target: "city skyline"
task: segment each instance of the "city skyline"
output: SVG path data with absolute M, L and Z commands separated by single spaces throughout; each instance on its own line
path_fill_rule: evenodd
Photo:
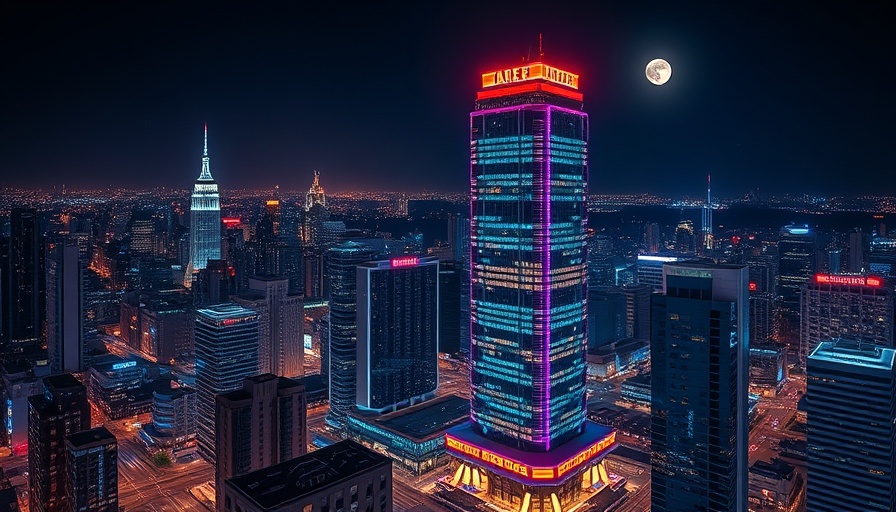
M 794 7 L 654 5 L 581 7 L 491 3 L 485 6 L 462 2 L 449 5 L 358 9 L 348 15 L 304 9 L 229 12 L 196 3 L 173 12 L 160 7 L 135 15 L 114 9 L 59 6 L 48 12 L 26 5 L 6 6 L 4 34 L 12 79 L 4 85 L 9 97 L 17 98 L 0 125 L 0 173 L 8 187 L 59 185 L 187 188 L 195 177 L 202 125 L 208 121 L 216 176 L 223 189 L 305 189 L 315 169 L 321 172 L 327 190 L 465 190 L 469 172 L 466 115 L 480 73 L 505 65 L 508 55 L 537 58 L 539 33 L 543 35 L 544 60 L 579 73 L 589 115 L 593 117 L 590 193 L 699 194 L 710 172 L 718 195 L 737 196 L 757 187 L 766 193 L 865 194 L 896 195 L 896 183 L 885 178 L 894 165 L 885 143 L 893 136 L 885 88 L 895 72 L 886 65 L 886 9 L 883 5 L 807 11 Z M 644 65 L 654 57 L 666 58 L 675 71 L 668 84 L 657 88 L 644 78 Z M 820 71 L 805 74 L 807 57 Z

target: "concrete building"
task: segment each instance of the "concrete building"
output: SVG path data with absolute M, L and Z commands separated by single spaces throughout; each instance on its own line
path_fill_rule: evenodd
M 118 487 L 118 457 L 117 440 L 104 426 L 68 435 L 65 442 L 66 462 L 65 468 L 66 484 L 65 488 L 69 512 L 119 512 Z

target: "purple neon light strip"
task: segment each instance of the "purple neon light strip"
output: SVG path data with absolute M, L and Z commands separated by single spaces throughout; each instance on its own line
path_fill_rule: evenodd
M 470 160 L 470 186 L 471 198 L 469 208 L 469 218 L 468 235 L 470 239 L 469 246 L 468 269 L 468 278 L 466 283 L 469 288 L 469 327 L 468 334 L 470 338 L 469 354 L 470 368 L 469 377 L 471 391 L 473 387 L 473 377 L 475 362 L 473 358 L 474 353 L 473 348 L 473 256 L 473 204 L 474 200 L 478 201 L 476 178 L 473 171 L 472 157 Z M 471 392 L 470 420 L 475 423 L 474 417 L 473 396 Z M 474 114 L 471 112 L 469 130 L 472 135 Z
M 550 184 L 551 174 L 550 136 L 551 132 L 551 107 L 547 107 L 544 138 L 545 152 L 543 172 L 543 184 L 544 190 L 542 199 L 544 203 L 542 210 L 547 218 L 542 221 L 542 227 L 545 231 L 543 238 L 542 283 L 544 296 L 542 313 L 544 324 L 542 331 L 543 344 L 542 378 L 540 385 L 544 387 L 542 398 L 542 422 L 545 434 L 546 450 L 551 450 L 551 430 L 550 426 L 551 372 L 550 358 L 552 337 L 551 332 L 551 235 L 550 231 L 551 215 L 551 188 Z

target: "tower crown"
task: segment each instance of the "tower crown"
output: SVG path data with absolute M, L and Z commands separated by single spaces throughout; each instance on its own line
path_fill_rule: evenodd
M 196 181 L 215 181 L 210 173 L 208 152 L 207 135 L 207 124 L 206 122 L 204 132 L 204 145 L 202 161 L 201 171 L 200 175 Z

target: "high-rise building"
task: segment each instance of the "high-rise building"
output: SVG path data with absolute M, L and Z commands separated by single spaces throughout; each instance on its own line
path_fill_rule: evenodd
M 393 512 L 392 489 L 392 458 L 368 449 L 354 441 L 345 440 L 282 463 L 225 480 L 223 506 L 218 509 L 225 512 L 273 512 L 335 510 L 375 512 Z
M 46 259 L 47 287 L 46 303 L 47 307 L 47 351 L 52 373 L 75 373 L 85 370 L 84 309 L 84 266 L 79 254 L 78 245 L 63 242 L 49 246 Z
M 456 460 L 453 484 L 476 487 L 490 501 L 515 510 L 565 509 L 589 496 L 593 485 L 604 476 L 599 461 L 615 444 L 615 431 L 586 421 L 585 394 L 587 321 L 585 201 L 588 178 L 588 116 L 582 109 L 582 94 L 577 91 L 579 76 L 538 61 L 482 75 L 482 87 L 470 116 L 471 185 L 471 276 L 471 422 L 448 430 L 445 447 Z
M 373 410 L 381 413 L 416 403 L 433 397 L 438 385 L 439 319 L 439 260 L 433 257 L 399 256 L 388 260 L 368 262 L 357 266 L 357 375 L 356 404 L 363 410 Z
M 660 251 L 662 241 L 660 227 L 658 223 L 653 222 L 645 225 L 645 249 L 647 254 L 654 255 Z
M 374 252 L 365 245 L 349 241 L 336 246 L 327 252 L 327 273 L 329 280 L 329 330 L 327 355 L 329 359 L 329 401 L 330 409 L 327 422 L 341 429 L 345 427 L 346 413 L 356 404 L 357 344 L 357 266 L 374 258 Z
M 845 339 L 835 341 L 823 341 L 808 355 L 806 406 L 808 434 L 807 510 L 814 512 L 849 512 L 892 511 L 896 499 L 896 402 L 896 350 Z
M 236 302 L 259 313 L 259 330 L 258 373 L 270 373 L 283 377 L 300 377 L 304 375 L 304 354 L 303 343 L 304 325 L 303 296 L 289 292 L 289 279 L 285 277 L 269 276 L 254 276 L 249 278 L 249 290 L 231 298 Z
M 305 387 L 296 380 L 280 377 L 270 373 L 265 373 L 245 378 L 241 389 L 218 395 L 216 399 L 215 427 L 216 457 L 216 493 L 219 510 L 224 510 L 224 483 L 227 478 L 241 475 L 287 461 L 305 454 L 307 442 Z
M 206 268 L 208 260 L 221 259 L 221 219 L 218 186 L 210 173 L 207 138 L 207 126 L 206 124 L 201 172 L 194 185 L 191 201 L 190 214 L 190 264 L 188 270 L 192 273 Z
M 4 267 L 0 276 L 0 284 L 2 291 L 0 298 L 0 321 L 0 333 L 4 344 L 16 343 L 39 344 L 41 333 L 44 307 L 41 286 L 40 274 L 44 266 L 38 217 L 36 209 L 12 208 L 10 216 L 10 237 L 5 242 Z
M 258 373 L 259 329 L 258 313 L 233 303 L 225 303 L 196 311 L 195 335 L 197 406 L 197 438 L 200 454 L 211 462 L 215 460 L 215 396 L 241 388 L 244 378 Z
M 879 235 L 871 238 L 868 260 L 869 262 L 869 271 L 874 274 L 886 276 L 892 278 L 896 278 L 896 239 Z
M 646 285 L 651 287 L 653 291 L 661 291 L 663 287 L 663 283 L 662 278 L 663 274 L 662 269 L 664 264 L 675 261 L 679 261 L 681 258 L 673 256 L 637 255 L 637 283 L 641 285 Z
M 90 409 L 86 388 L 70 373 L 44 377 L 44 393 L 29 398 L 29 419 L 28 454 L 30 505 L 33 512 L 53 512 L 70 510 L 66 497 L 66 451 L 65 446 L 66 436 L 90 428 Z
M 439 280 L 439 352 L 451 354 L 458 353 L 461 349 L 461 289 L 462 285 L 460 263 L 452 261 L 440 261 Z
M 713 223 L 713 206 L 711 196 L 711 176 L 707 175 L 707 197 L 702 210 L 702 235 L 703 241 L 702 248 L 704 252 L 712 251 L 714 246 Z
M 702 510 L 720 512 L 746 512 L 748 481 L 748 409 L 749 363 L 748 271 L 746 266 L 692 262 L 674 262 L 664 266 L 665 293 L 652 295 L 651 375 L 651 510 L 655 512 Z
M 649 285 L 639 284 L 634 285 L 623 285 L 620 289 L 626 300 L 626 337 L 642 340 L 646 340 L 650 338 L 650 306 L 651 296 L 654 291 L 653 287 Z
M 629 337 L 627 333 L 627 304 L 626 295 L 617 287 L 589 286 L 588 311 L 588 349 L 590 350 L 609 345 L 625 338 Z
M 870 245 L 870 238 L 868 234 L 863 232 L 860 228 L 849 233 L 849 256 L 848 271 L 851 273 L 860 273 L 869 271 L 868 260 Z
M 884 278 L 862 274 L 816 274 L 809 283 L 802 285 L 800 324 L 800 360 L 805 366 L 806 358 L 820 342 L 842 337 L 885 347 L 893 347 L 896 340 L 896 327 L 894 323 L 894 290 Z
M 175 388 L 169 388 L 154 391 L 151 408 L 151 423 L 143 425 L 140 434 L 141 441 L 145 443 L 153 450 L 165 450 L 173 460 L 188 454 L 195 454 L 197 450 L 196 443 L 197 418 L 196 407 L 197 394 L 194 389 L 182 386 Z
M 782 228 L 779 235 L 778 250 L 778 271 L 777 294 L 782 297 L 784 307 L 794 312 L 798 312 L 800 287 L 811 279 L 816 270 L 816 234 L 807 226 L 789 225 Z
M 119 512 L 118 487 L 118 471 L 117 466 L 118 458 L 117 441 L 114 435 L 103 426 L 67 435 L 65 442 L 66 459 L 65 464 L 67 510 L 75 512 Z

